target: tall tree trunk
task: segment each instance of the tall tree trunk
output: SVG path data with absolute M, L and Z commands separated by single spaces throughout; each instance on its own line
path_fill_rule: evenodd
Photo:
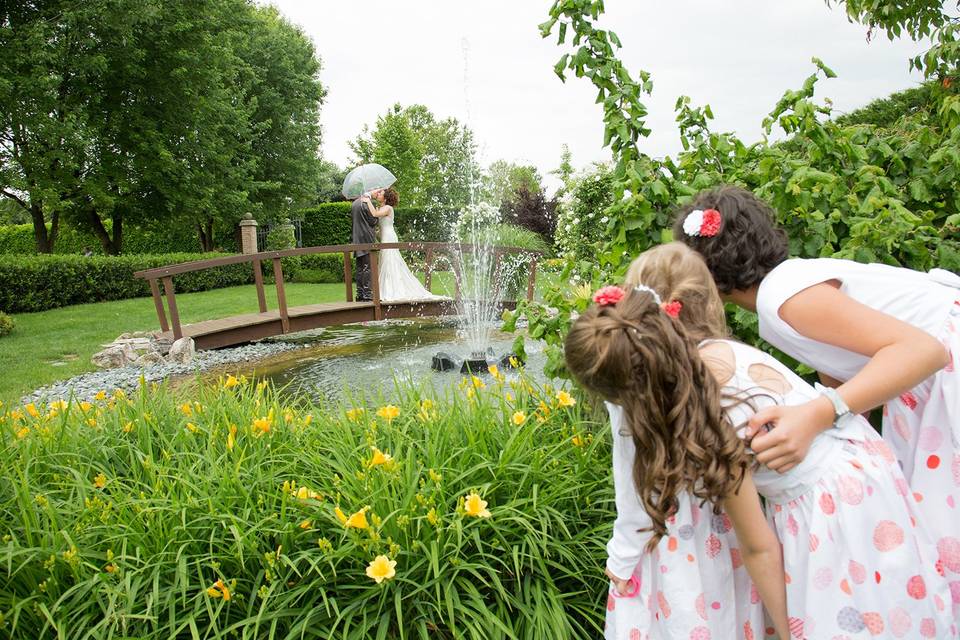
M 113 250 L 110 255 L 120 255 L 122 250 L 123 230 L 123 221 L 122 212 L 115 208 L 112 215 L 112 234 L 113 232 L 112 245 Z
M 37 253 L 44 253 L 48 254 L 53 252 L 55 238 L 52 233 L 56 229 L 52 227 L 49 234 L 46 225 L 46 221 L 41 207 L 35 201 L 31 200 L 29 210 L 31 215 L 36 243 Z M 58 216 L 54 213 L 54 225 L 58 220 Z
M 196 223 L 202 252 L 209 252 L 213 251 L 213 218 L 208 218 L 201 222 Z
M 112 240 L 95 209 L 91 208 L 87 208 L 86 216 L 92 230 L 99 241 L 104 251 L 108 255 L 115 255 Z

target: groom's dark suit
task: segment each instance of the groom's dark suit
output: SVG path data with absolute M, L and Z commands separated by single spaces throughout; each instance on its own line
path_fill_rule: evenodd
M 357 244 L 367 244 L 376 242 L 376 235 L 374 230 L 377 225 L 377 218 L 370 213 L 368 206 L 361 202 L 360 197 L 353 201 L 351 209 L 352 217 L 352 243 Z M 356 270 L 355 279 L 357 286 L 357 301 L 372 301 L 370 254 L 366 251 L 355 251 Z

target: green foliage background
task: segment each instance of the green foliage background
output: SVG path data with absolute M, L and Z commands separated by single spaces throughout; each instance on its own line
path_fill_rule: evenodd
M 604 110 L 605 144 L 610 145 L 615 164 L 612 175 L 613 203 L 604 211 L 608 221 L 592 262 L 569 260 L 562 280 L 576 276 L 594 287 L 618 280 L 634 255 L 669 238 L 672 209 L 699 191 L 723 183 L 741 184 L 772 204 L 791 239 L 791 254 L 804 257 L 830 256 L 895 264 L 925 271 L 935 266 L 960 270 L 960 245 L 957 234 L 960 217 L 960 198 L 954 186 L 960 181 L 960 99 L 955 81 L 960 54 L 955 43 L 957 20 L 943 13 L 941 4 L 923 0 L 906 4 L 846 2 L 847 15 L 895 36 L 902 32 L 934 35 L 936 44 L 926 56 L 910 61 L 932 79 L 922 92 L 928 99 L 907 98 L 912 106 L 895 119 L 888 107 L 877 113 L 879 124 L 830 119 L 831 104 L 814 100 L 817 82 L 835 75 L 821 60 L 813 59 L 814 71 L 798 90 L 787 90 L 763 122 L 764 138 L 750 145 L 731 133 L 715 132 L 709 127 L 714 113 L 709 105 L 695 106 L 683 95 L 676 102 L 677 124 L 683 151 L 674 158 L 655 159 L 642 153 L 641 139 L 649 134 L 643 97 L 654 89 L 649 72 L 630 73 L 615 54 L 621 43 L 615 33 L 595 27 L 604 5 L 600 0 L 562 0 L 554 3 L 540 33 L 545 37 L 555 33 L 561 46 L 569 41 L 573 51 L 563 54 L 554 69 L 563 80 L 568 73 L 591 79 Z M 548 341 L 549 373 L 563 373 L 562 341 L 572 313 L 589 304 L 589 286 L 571 292 L 566 286 L 547 293 L 545 302 L 559 313 L 534 305 L 519 310 L 531 320 L 531 334 Z M 754 316 L 738 311 L 732 319 L 739 337 L 759 344 Z M 779 144 L 768 140 L 776 127 L 789 137 Z

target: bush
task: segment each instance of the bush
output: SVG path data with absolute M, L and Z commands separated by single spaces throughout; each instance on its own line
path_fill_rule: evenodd
M 140 226 L 125 224 L 123 231 L 123 244 L 122 251 L 123 255 L 140 254 L 194 253 L 200 252 L 199 240 L 195 229 L 178 224 L 159 226 L 148 225 Z M 32 224 L 15 225 L 0 226 L 0 254 L 36 255 L 36 246 Z M 103 253 L 99 240 L 87 230 L 79 230 L 61 223 L 54 249 L 55 254 L 82 254 L 85 247 L 97 254 Z M 237 240 L 229 229 L 218 229 L 215 236 L 218 245 L 228 252 L 237 250 Z M 109 220 L 104 223 L 108 231 L 113 227 Z
M 573 179 L 565 189 L 566 195 L 558 205 L 557 226 L 554 238 L 558 249 L 564 256 L 574 260 L 595 260 L 599 244 L 606 240 L 609 219 L 603 213 L 613 202 L 613 176 L 609 165 L 598 164 Z
M 0 255 L 0 310 L 9 313 L 35 312 L 68 305 L 138 297 L 151 295 L 148 282 L 132 277 L 135 271 L 177 263 L 220 257 L 225 254 L 182 254 L 120 256 L 114 257 L 93 256 L 89 257 L 49 255 L 31 256 Z M 174 276 L 176 292 L 192 292 L 251 283 L 253 279 L 253 270 L 249 264 L 239 264 Z
M 298 215 L 302 218 L 301 229 L 303 247 L 351 244 L 352 232 L 351 202 L 332 202 L 301 210 Z M 409 241 L 444 242 L 449 240 L 452 220 L 438 215 L 431 214 L 423 210 L 398 208 L 395 213 L 395 227 L 401 241 Z
M 294 226 L 284 219 L 281 223 L 272 227 L 267 235 L 266 242 L 266 250 L 272 251 L 276 251 L 296 248 L 296 239 Z M 289 281 L 294 279 L 301 264 L 299 257 L 288 257 L 281 259 L 281 266 L 285 280 Z M 271 269 L 268 280 L 273 280 L 273 273 Z
M 344 275 L 343 254 L 313 254 L 301 256 L 301 270 L 295 279 L 300 282 L 323 283 L 336 283 L 343 282 Z
M 14 330 L 15 326 L 15 322 L 10 316 L 3 312 L 0 312 L 0 338 L 10 334 Z
M 40 638 L 69 625 L 92 637 L 121 637 L 154 640 L 183 637 L 187 624 L 195 637 L 213 638 L 232 628 L 249 638 L 473 638 L 543 640 L 602 636 L 606 582 L 602 574 L 613 509 L 609 475 L 609 428 L 591 423 L 580 407 L 560 407 L 557 393 L 530 381 L 513 389 L 488 379 L 488 385 L 439 397 L 401 388 L 395 416 L 369 405 L 364 412 L 289 404 L 251 382 L 233 379 L 188 397 L 148 392 L 130 400 L 108 397 L 89 406 L 28 407 L 3 414 L 0 465 L 12 479 L 0 493 L 4 541 L 0 548 L 0 596 L 9 638 Z M 378 555 L 396 563 L 394 576 L 377 585 L 365 572 Z
M 525 185 L 521 185 L 501 205 L 500 209 L 505 223 L 512 224 L 533 231 L 542 237 L 545 242 L 552 244 L 554 237 L 556 225 L 556 211 L 558 203 L 555 199 L 548 201 L 542 189 L 532 190 Z

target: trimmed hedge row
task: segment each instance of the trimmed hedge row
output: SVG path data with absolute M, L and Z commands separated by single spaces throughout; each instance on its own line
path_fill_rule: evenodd
M 176 263 L 220 257 L 228 254 L 202 253 L 175 253 L 158 255 L 127 255 L 119 257 L 42 255 L 38 256 L 0 255 L 0 311 L 11 313 L 35 312 L 69 305 L 147 296 L 151 295 L 148 282 L 133 277 L 135 271 Z M 175 276 L 174 281 L 177 292 L 193 292 L 253 283 L 253 271 L 249 264 L 238 264 Z
M 192 228 L 174 224 L 163 227 L 139 227 L 126 224 L 123 230 L 123 251 L 124 255 L 141 254 L 193 253 L 201 249 L 196 231 Z M 98 239 L 87 230 L 75 228 L 61 224 L 53 252 L 58 255 L 83 254 L 84 248 L 88 248 L 95 254 L 102 254 L 103 250 Z M 36 255 L 36 248 L 33 226 L 29 224 L 0 226 L 0 254 Z M 215 237 L 223 249 L 228 252 L 238 250 L 235 237 L 226 231 L 217 230 Z M 112 225 L 109 220 L 104 223 L 109 233 Z
M 323 246 L 351 243 L 352 233 L 351 202 L 335 202 L 323 204 L 300 211 L 298 215 L 302 220 L 301 229 L 303 246 Z M 398 208 L 395 214 L 395 227 L 401 241 L 414 241 L 443 242 L 449 240 L 449 231 L 452 220 L 420 209 L 411 209 Z

